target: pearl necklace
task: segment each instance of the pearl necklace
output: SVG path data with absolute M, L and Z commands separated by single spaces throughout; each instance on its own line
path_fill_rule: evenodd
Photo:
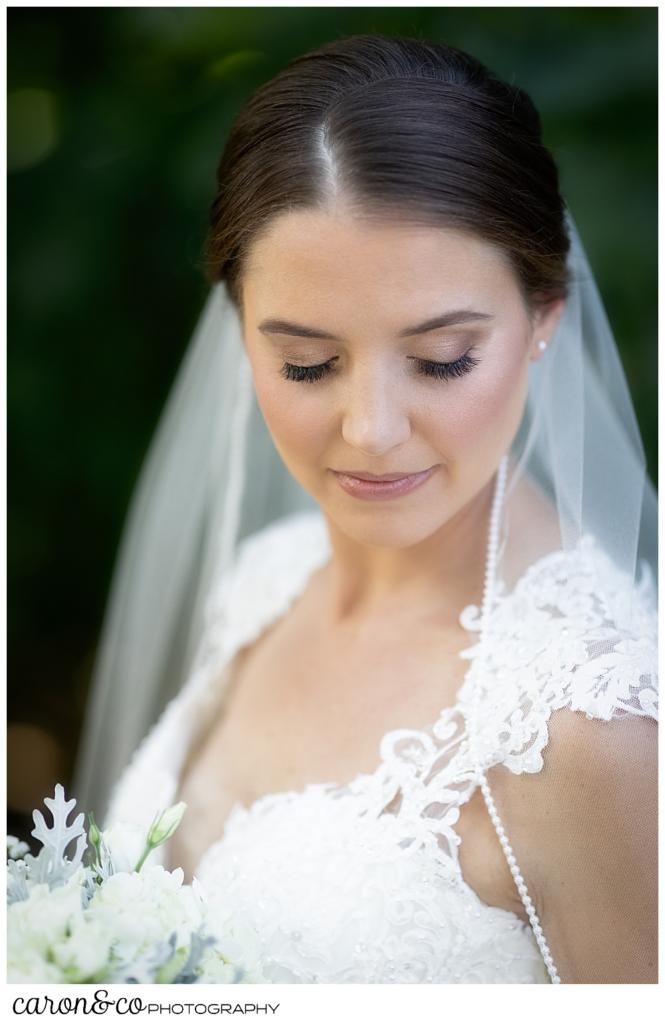
M 479 720 L 479 688 L 476 684 L 472 696 L 472 707 L 468 747 L 473 759 L 479 784 L 491 819 L 503 849 L 508 864 L 529 919 L 552 983 L 557 984 L 561 982 L 542 928 L 499 815 L 477 751 L 477 724 Z M 490 610 L 493 604 L 498 550 L 500 517 L 504 500 L 508 458 L 504 454 L 498 469 L 490 520 L 484 586 L 481 614 L 480 641 L 481 650 L 485 649 L 488 641 L 487 632 Z

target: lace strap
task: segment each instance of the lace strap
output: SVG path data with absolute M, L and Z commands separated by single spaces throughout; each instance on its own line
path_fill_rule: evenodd
M 632 715 L 657 718 L 657 616 L 651 582 L 645 575 L 637 588 L 620 573 L 591 536 L 586 535 L 575 550 L 552 552 L 531 566 L 512 591 L 496 603 L 485 644 L 478 645 L 472 672 L 477 715 L 470 715 L 470 732 L 475 742 L 477 777 L 491 818 L 553 983 L 561 982 L 529 893 L 484 774 L 492 765 L 502 764 L 516 774 L 543 770 L 543 751 L 549 739 L 548 721 L 553 710 L 565 708 L 607 721 Z

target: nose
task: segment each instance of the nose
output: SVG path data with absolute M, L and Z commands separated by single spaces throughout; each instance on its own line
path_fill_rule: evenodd
M 409 409 L 393 375 L 368 367 L 357 371 L 345 397 L 342 418 L 342 434 L 347 444 L 369 455 L 380 456 L 403 444 L 409 439 L 411 432 Z

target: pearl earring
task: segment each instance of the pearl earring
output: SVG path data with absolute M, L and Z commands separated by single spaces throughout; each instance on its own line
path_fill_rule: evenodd
M 545 340 L 541 340 L 538 342 L 538 346 L 541 351 L 545 351 L 547 347 L 547 343 Z

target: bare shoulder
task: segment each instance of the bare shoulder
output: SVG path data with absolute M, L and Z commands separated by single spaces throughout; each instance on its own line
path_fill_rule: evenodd
M 500 765 L 488 776 L 499 811 L 563 982 L 584 983 L 652 983 L 656 981 L 657 939 L 657 722 L 648 716 L 628 715 L 606 721 L 564 708 L 551 714 L 548 724 L 549 736 L 540 773 L 515 775 Z
M 499 813 L 516 848 L 531 860 L 529 875 L 540 894 L 552 896 L 557 873 L 570 873 L 573 868 L 575 851 L 591 853 L 595 843 L 598 854 L 605 854 L 608 828 L 617 830 L 613 839 L 625 848 L 635 837 L 629 826 L 631 822 L 646 826 L 655 810 L 657 797 L 658 723 L 650 717 L 631 715 L 606 721 L 565 708 L 552 712 L 547 725 L 549 737 L 543 752 L 543 768 L 540 772 L 515 774 L 504 765 L 496 765 L 487 774 Z

